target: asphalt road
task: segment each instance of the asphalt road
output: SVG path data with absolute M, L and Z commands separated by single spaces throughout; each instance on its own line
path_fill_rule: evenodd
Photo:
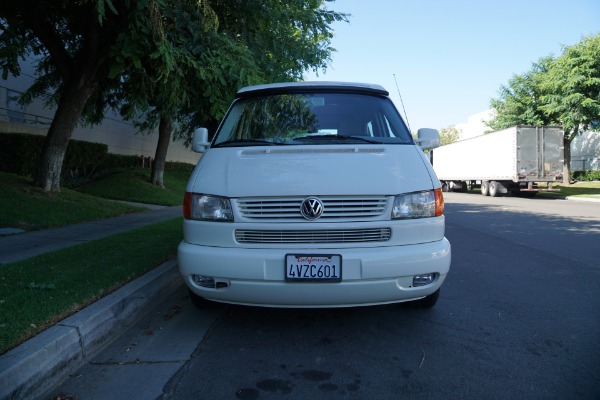
M 195 311 L 183 289 L 168 299 L 55 391 L 83 399 L 247 399 L 476 399 L 599 399 L 600 391 L 600 203 L 518 198 L 492 198 L 471 194 L 446 194 L 447 236 L 453 247 L 452 267 L 435 309 L 422 311 L 404 305 L 328 310 L 294 310 L 223 306 L 207 311 Z

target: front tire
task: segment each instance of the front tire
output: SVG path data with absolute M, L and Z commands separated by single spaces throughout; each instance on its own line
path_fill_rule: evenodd
M 210 309 L 215 307 L 216 303 L 212 301 L 206 299 L 202 297 L 197 295 L 190 290 L 188 289 L 190 299 L 193 304 L 197 309 L 202 310 Z
M 438 290 L 431 294 L 421 299 L 413 301 L 411 303 L 414 307 L 427 309 L 431 308 L 435 306 L 439 298 L 440 293 L 440 289 L 438 289 Z

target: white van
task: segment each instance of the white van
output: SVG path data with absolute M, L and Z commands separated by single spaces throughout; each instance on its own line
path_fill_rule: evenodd
M 440 183 L 422 150 L 439 146 L 439 133 L 430 129 L 419 129 L 418 147 L 385 89 L 377 85 L 333 82 L 302 82 L 253 86 L 240 89 L 210 144 L 206 128 L 195 131 L 193 149 L 203 154 L 187 186 L 184 205 L 184 238 L 178 249 L 179 268 L 195 304 L 201 308 L 208 300 L 246 305 L 278 307 L 346 307 L 412 301 L 423 307 L 432 307 L 437 301 L 441 286 L 450 268 L 451 248 L 445 237 L 444 204 Z

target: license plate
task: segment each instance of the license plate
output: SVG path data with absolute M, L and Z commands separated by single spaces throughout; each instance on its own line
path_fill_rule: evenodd
M 341 282 L 342 278 L 341 272 L 342 266 L 342 262 L 341 255 L 318 255 L 296 254 L 288 254 L 286 257 L 285 267 L 286 271 L 285 276 L 285 280 L 291 282 Z

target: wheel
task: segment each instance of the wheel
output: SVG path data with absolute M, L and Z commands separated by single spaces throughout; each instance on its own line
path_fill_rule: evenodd
M 500 195 L 498 182 L 494 181 L 490 181 L 489 184 L 488 190 L 489 196 L 494 197 L 496 197 Z
M 482 181 L 481 184 L 481 194 L 484 196 L 488 196 L 489 194 L 489 181 Z
M 421 299 L 417 300 L 411 302 L 411 305 L 417 308 L 431 308 L 435 306 L 438 300 L 440 292 L 440 288 L 438 290 L 431 294 Z
M 216 307 L 216 303 L 197 295 L 190 290 L 188 289 L 190 299 L 195 307 L 201 310 L 205 310 L 208 309 Z
M 449 184 L 447 182 L 443 181 L 442 184 L 442 191 L 445 192 L 449 192 L 450 190 Z

